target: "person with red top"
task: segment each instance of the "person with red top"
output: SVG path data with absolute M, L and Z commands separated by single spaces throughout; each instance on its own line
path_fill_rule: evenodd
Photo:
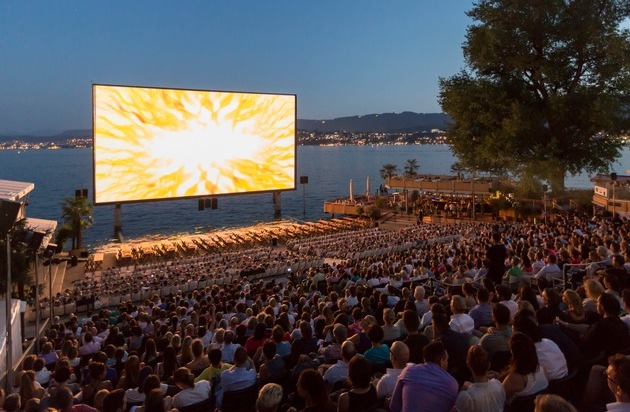
M 244 347 L 247 350 L 248 356 L 253 357 L 258 349 L 258 348 L 262 347 L 267 340 L 266 337 L 266 323 L 258 323 L 255 327 L 253 336 L 249 337 L 245 343 Z

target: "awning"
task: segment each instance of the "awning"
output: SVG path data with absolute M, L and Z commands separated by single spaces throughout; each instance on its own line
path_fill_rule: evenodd
M 30 193 L 35 187 L 34 183 L 23 182 L 4 180 L 0 180 L 0 200 L 19 201 Z
M 25 227 L 30 230 L 34 232 L 47 233 L 44 237 L 42 241 L 41 248 L 46 248 L 50 242 L 55 231 L 57 227 L 57 221 L 49 220 L 34 218 L 26 218 L 26 222 Z

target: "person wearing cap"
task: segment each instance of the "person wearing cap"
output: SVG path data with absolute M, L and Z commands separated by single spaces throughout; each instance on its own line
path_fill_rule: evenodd
M 173 396 L 173 407 L 178 409 L 189 405 L 194 405 L 202 402 L 206 400 L 210 397 L 211 383 L 204 380 L 195 383 L 193 374 L 187 367 L 181 367 L 175 371 L 173 377 L 175 384 L 181 391 Z

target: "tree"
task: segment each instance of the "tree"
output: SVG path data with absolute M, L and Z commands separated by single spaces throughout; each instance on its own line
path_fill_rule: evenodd
M 82 240 L 83 230 L 91 226 L 94 222 L 92 214 L 93 212 L 93 204 L 85 197 L 70 197 L 65 199 L 64 203 L 62 205 L 62 217 L 67 225 L 72 229 L 72 249 L 81 249 L 82 245 Z
M 393 164 L 385 164 L 380 170 L 380 174 L 381 178 L 387 181 L 387 180 L 392 178 L 392 177 L 398 173 L 398 166 L 397 166 Z
M 32 284 L 32 277 L 30 273 L 31 262 L 34 257 L 34 251 L 28 248 L 27 244 L 23 242 L 21 236 L 26 230 L 26 220 L 22 219 L 17 221 L 9 232 L 10 239 L 11 259 L 11 284 L 18 284 L 18 296 L 22 299 L 25 295 L 25 286 Z M 4 295 L 6 291 L 7 278 L 6 247 L 6 237 L 1 237 L 0 242 L 0 295 Z
M 453 152 L 466 168 L 494 173 L 510 172 L 517 177 L 525 175 L 549 182 L 555 192 L 563 192 L 566 173 L 593 172 L 609 169 L 610 164 L 620 155 L 620 133 L 629 127 L 630 113 L 630 31 L 619 26 L 630 14 L 629 0 L 479 0 L 468 14 L 475 21 L 468 29 L 463 48 L 467 69 L 449 78 L 440 78 L 440 105 L 452 120 L 448 128 L 449 143 Z
M 404 173 L 405 177 L 411 178 L 417 174 L 419 168 L 418 161 L 415 159 L 407 159 L 407 160 L 404 167 Z

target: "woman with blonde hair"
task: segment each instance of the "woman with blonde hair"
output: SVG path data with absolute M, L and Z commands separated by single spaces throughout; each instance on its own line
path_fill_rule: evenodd
M 586 323 L 587 318 L 584 306 L 581 298 L 577 292 L 571 289 L 567 289 L 563 294 L 562 299 L 567 307 L 565 311 L 565 315 L 563 316 L 563 320 L 573 323 Z
M 192 350 L 192 344 L 193 338 L 187 335 L 182 341 L 181 352 L 178 357 L 178 363 L 181 365 L 185 365 L 191 362 L 194 358 Z
M 598 280 L 594 279 L 586 279 L 584 282 L 584 288 L 586 296 L 587 297 L 583 300 L 583 304 L 585 312 L 597 313 L 597 301 L 600 296 L 604 293 L 604 288 Z
M 44 388 L 39 387 L 35 387 L 35 371 L 27 371 L 22 374 L 20 381 L 19 393 L 21 401 L 21 404 L 25 407 L 28 401 L 35 398 L 40 399 L 44 396 L 45 392 Z

